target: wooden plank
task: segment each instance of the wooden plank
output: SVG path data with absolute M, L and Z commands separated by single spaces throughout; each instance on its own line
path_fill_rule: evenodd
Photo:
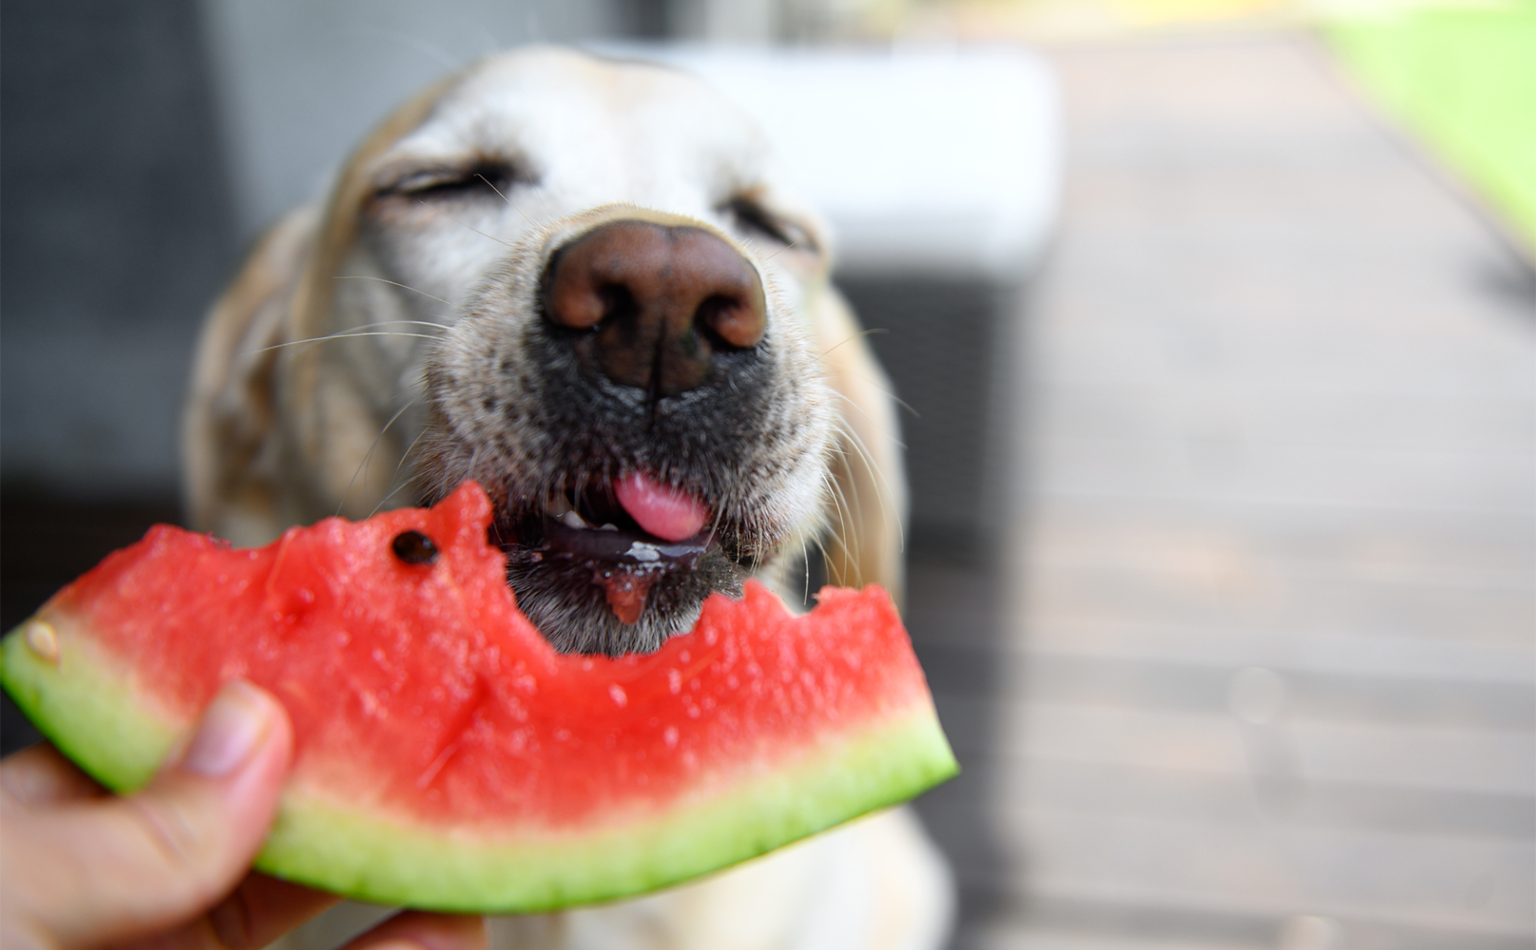
M 1536 806 L 1530 796 L 1316 781 L 1294 788 L 1296 794 L 1279 809 L 1262 797 L 1251 773 L 1208 772 L 1170 767 L 1055 759 L 1033 755 L 1002 760 L 998 777 L 1015 792 L 1002 808 L 1018 814 L 1043 809 L 1094 815 L 1148 816 L 1223 826 L 1243 826 L 1280 820 L 1289 824 L 1319 828 L 1342 827 L 1402 834 L 1502 838 L 1515 842 L 1536 838 Z
M 1471 689 L 1480 684 L 1510 685 L 1529 691 L 1529 671 L 1536 663 L 1536 649 L 1516 639 L 1493 643 L 1468 638 L 1468 642 L 1375 635 L 1365 632 L 1328 633 L 1245 628 L 1220 625 L 1196 625 L 1156 617 L 1136 623 L 1119 616 L 1108 619 L 1054 616 L 1041 619 L 1030 628 L 1030 642 L 1036 650 L 1056 655 L 1167 663 L 1200 663 L 1218 665 L 1230 670 L 1253 666 L 1328 673 L 1467 683 Z
M 1528 842 L 1451 836 L 1405 835 L 1256 823 L 1247 827 L 1215 825 L 1206 821 L 1079 813 L 1035 808 L 1021 811 L 1007 832 L 1028 845 L 1030 859 L 1017 884 L 1033 895 L 1135 905 L 1165 905 L 1188 909 L 1277 917 L 1308 915 L 1381 920 L 1425 927 L 1510 935 L 1527 933 L 1536 908 L 1536 858 Z
M 1298 780 L 1354 783 L 1518 795 L 1536 795 L 1536 762 L 1531 733 L 1341 722 L 1282 722 L 1270 727 L 1273 741 L 1284 744 Z M 1003 704 L 1004 725 L 1000 738 L 1005 754 L 1080 762 L 1130 765 L 1246 775 L 1255 768 L 1244 723 L 1234 717 L 1131 706 L 1066 705 L 1036 701 Z
M 1276 719 L 1315 726 L 1339 721 L 1407 727 L 1424 727 L 1514 733 L 1536 742 L 1531 726 L 1536 722 L 1536 685 L 1521 681 L 1458 680 L 1453 678 L 1384 676 L 1374 671 L 1367 673 L 1341 671 L 1325 662 L 1318 668 L 1297 668 L 1276 664 L 1261 667 L 1273 672 L 1281 695 L 1276 698 Z M 1019 663 L 1011 682 L 1024 682 L 1023 696 L 1029 704 L 1084 705 L 1231 715 L 1244 672 L 1262 665 L 1251 662 L 1230 664 L 1203 653 L 1193 662 L 1178 662 L 1164 655 L 1151 660 L 1031 651 L 1026 656 L 1005 658 L 1006 670 Z

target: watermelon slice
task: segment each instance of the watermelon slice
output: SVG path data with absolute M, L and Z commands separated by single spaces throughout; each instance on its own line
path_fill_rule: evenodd
M 3 642 L 0 676 L 14 699 L 60 748 L 107 787 L 125 791 L 140 786 L 224 682 L 243 676 L 276 694 L 296 726 L 295 766 L 257 867 L 292 880 L 371 901 L 464 912 L 528 912 L 640 893 L 727 866 L 920 792 L 957 771 L 905 631 L 885 592 L 824 588 L 812 613 L 793 618 L 770 592 L 750 582 L 740 603 L 715 594 L 694 628 L 654 653 L 613 658 L 558 654 L 517 610 L 504 578 L 504 555 L 485 541 L 491 506 L 477 484 L 468 483 L 434 508 L 393 510 L 355 524 L 336 519 L 289 531 L 267 548 L 238 550 L 202 535 L 160 525 L 67 587 Z

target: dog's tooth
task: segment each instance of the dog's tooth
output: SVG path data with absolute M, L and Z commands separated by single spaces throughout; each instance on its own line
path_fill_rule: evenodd
M 604 523 L 597 529 L 604 531 L 616 531 L 618 530 L 617 526 L 611 523 Z
M 591 527 L 576 511 L 568 509 L 560 516 L 560 520 L 568 527 L 575 529 L 590 529 Z
M 564 515 L 572 510 L 568 500 L 564 495 L 556 495 L 545 500 L 544 505 L 545 513 L 551 517 L 558 518 L 563 518 Z

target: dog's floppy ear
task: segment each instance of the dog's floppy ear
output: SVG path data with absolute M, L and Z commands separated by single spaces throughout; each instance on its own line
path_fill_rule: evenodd
M 273 442 L 276 371 L 282 343 L 289 339 L 287 315 L 303 265 L 312 252 L 319 210 L 309 206 L 289 213 L 258 242 L 234 283 L 212 308 L 196 348 L 182 431 L 184 495 L 188 524 L 199 530 L 212 531 L 239 544 L 260 543 L 277 517 L 276 487 L 268 474 L 276 460 Z
M 846 587 L 879 582 L 900 604 L 904 591 L 903 525 L 907 511 L 907 492 L 901 452 L 900 434 L 891 385 L 868 344 L 864 330 L 840 295 L 829 287 L 819 294 L 813 306 L 826 380 L 841 397 L 837 453 L 831 465 L 836 490 L 828 514 L 831 538 L 826 547 L 829 581 Z
M 212 309 L 197 346 L 182 429 L 184 496 L 189 524 L 244 545 L 266 543 L 288 525 L 333 512 L 317 510 L 317 502 L 331 505 L 319 456 L 331 450 L 332 441 L 315 428 L 322 415 L 334 427 L 338 404 L 348 403 L 347 393 L 319 394 L 315 377 L 323 347 L 291 344 L 329 334 L 334 283 L 355 241 L 360 211 L 372 185 L 364 172 L 371 160 L 420 123 L 455 77 L 448 77 L 411 100 L 376 129 L 351 157 L 322 212 L 312 205 L 289 213 L 259 241 L 233 284 Z

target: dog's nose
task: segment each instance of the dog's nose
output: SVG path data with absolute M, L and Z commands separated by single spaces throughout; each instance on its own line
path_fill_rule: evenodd
M 577 347 L 585 359 L 593 359 L 603 374 L 620 385 L 643 388 L 663 397 L 695 389 L 709 379 L 719 353 L 754 348 L 763 338 L 767 309 L 762 283 L 752 265 L 725 240 L 701 228 L 624 220 L 602 225 L 556 252 L 543 278 L 543 300 L 547 318 L 563 328 L 594 331 Z

